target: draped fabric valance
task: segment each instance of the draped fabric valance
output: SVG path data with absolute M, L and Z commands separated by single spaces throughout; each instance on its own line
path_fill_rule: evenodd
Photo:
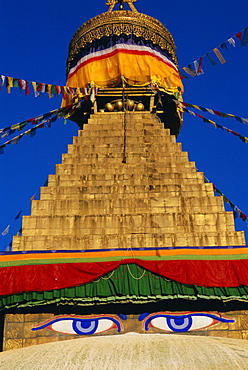
M 248 286 L 248 248 L 243 246 L 229 247 L 198 247 L 152 248 L 120 249 L 73 251 L 47 251 L 25 252 L 1 252 L 0 257 L 0 278 L 3 283 L 0 286 L 0 296 L 34 291 L 39 292 L 79 286 L 94 281 L 124 265 L 134 264 L 158 276 L 175 281 L 182 284 L 187 284 L 205 287 L 212 287 L 227 288 L 243 286 Z
M 68 73 L 66 86 L 84 88 L 89 84 L 93 84 L 98 87 L 114 87 L 120 85 L 123 78 L 130 86 L 143 86 L 154 83 L 163 88 L 170 94 L 183 92 L 183 85 L 177 67 L 168 52 L 141 37 L 137 37 L 133 35 L 112 35 L 94 41 L 78 51 L 70 65 L 70 69 Z M 70 96 L 65 96 L 62 106 L 65 106 L 71 103 Z
M 33 307 L 51 304 L 66 305 L 89 306 L 111 304 L 123 304 L 127 303 L 138 304 L 172 301 L 177 299 L 191 301 L 195 302 L 199 300 L 210 301 L 214 300 L 219 302 L 238 301 L 248 302 L 248 286 L 243 286 L 227 288 L 213 287 L 204 287 L 188 284 L 184 284 L 158 276 L 134 264 L 122 265 L 112 272 L 105 275 L 99 279 L 82 285 L 60 289 L 25 292 L 4 296 L 0 296 L 0 310 L 17 307 Z

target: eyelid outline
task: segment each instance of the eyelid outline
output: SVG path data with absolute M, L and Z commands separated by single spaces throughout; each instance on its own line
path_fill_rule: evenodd
M 65 320 L 65 321 L 70 320 L 76 320 L 80 321 L 85 320 L 90 321 L 92 318 L 92 321 L 98 321 L 102 319 L 108 319 L 112 321 L 117 327 L 117 331 L 120 332 L 124 330 L 123 325 L 120 319 L 114 315 L 106 315 L 102 314 L 104 315 L 97 315 L 91 316 L 83 315 L 85 316 L 67 315 L 62 315 L 54 317 L 34 326 L 34 327 L 30 330 L 35 331 L 47 328 L 50 330 L 48 327 L 57 322 Z M 79 335 L 76 332 L 75 335 Z
M 217 314 L 206 312 L 191 312 L 181 313 L 161 312 L 156 312 L 158 313 L 146 314 L 141 314 L 138 319 L 140 320 L 138 321 L 142 321 L 142 326 L 143 330 L 148 331 L 150 322 L 154 319 L 160 317 L 162 317 L 174 319 L 181 318 L 181 319 L 188 318 L 194 316 L 199 316 L 197 317 L 203 316 L 211 318 L 217 322 L 211 324 L 210 326 L 215 324 L 219 322 L 228 322 L 232 323 L 236 321 L 232 318 L 226 317 L 216 313 Z M 194 330 L 198 330 L 200 329 L 196 329 Z

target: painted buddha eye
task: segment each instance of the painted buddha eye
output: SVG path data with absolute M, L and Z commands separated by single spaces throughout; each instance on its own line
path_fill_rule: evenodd
M 139 321 L 143 321 L 142 325 L 144 330 L 148 331 L 151 327 L 155 328 L 169 332 L 184 332 L 203 329 L 218 323 L 219 322 L 235 322 L 235 320 L 231 318 L 225 317 L 218 314 L 214 314 L 205 312 L 193 312 L 181 314 L 177 314 L 162 312 L 151 314 L 144 314 L 139 317 Z
M 32 328 L 33 331 L 40 330 L 46 328 L 53 331 L 65 334 L 78 335 L 89 335 L 101 333 L 111 329 L 115 329 L 119 332 L 123 330 L 123 326 L 121 321 L 118 317 L 110 315 L 86 316 L 79 316 L 66 315 L 62 316 L 58 316 L 39 324 Z

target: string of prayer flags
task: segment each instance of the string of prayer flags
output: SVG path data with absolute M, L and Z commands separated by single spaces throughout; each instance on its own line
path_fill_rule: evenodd
M 24 128 L 27 123 L 36 124 L 37 122 L 41 122 L 34 127 L 28 130 L 8 141 L 0 145 L 0 154 L 4 154 L 4 148 L 9 144 L 17 144 L 24 135 L 30 135 L 32 138 L 36 134 L 36 130 L 40 128 L 44 128 L 45 123 L 48 122 L 48 127 L 51 127 L 51 122 L 55 122 L 59 117 L 69 118 L 75 111 L 81 107 L 81 101 L 67 106 L 62 108 L 57 109 L 39 116 L 34 118 L 29 119 L 26 121 L 16 124 L 4 129 L 0 129 L 0 138 L 7 136 L 14 132 L 13 128 L 20 130 Z
M 23 213 L 23 209 L 25 208 L 27 204 L 30 204 L 30 201 L 34 200 L 39 190 L 36 191 L 36 192 L 29 200 L 25 205 L 17 214 L 9 225 L 2 231 L 1 235 L 4 236 L 8 234 L 9 234 L 10 228 L 12 224 L 20 218 L 22 213 Z M 11 251 L 12 249 L 12 241 L 5 250 L 6 251 Z M 48 178 L 43 184 L 42 186 L 47 186 L 48 184 Z M 17 235 L 20 235 L 22 232 L 22 228 L 18 231 Z M 9 248 L 11 249 L 8 249 Z
M 26 131 L 18 136 L 17 136 L 10 140 L 6 142 L 1 145 L 0 146 L 0 154 L 3 154 L 4 152 L 3 148 L 4 149 L 6 145 L 13 144 L 17 144 L 24 135 L 28 135 L 32 130 L 38 130 L 36 129 L 41 128 L 45 126 L 43 125 L 45 124 L 41 123 L 39 124 L 34 128 L 30 130 Z
M 230 133 L 231 133 L 236 136 L 239 137 L 240 140 L 245 143 L 248 143 L 248 138 L 241 135 L 236 132 L 218 124 L 215 122 L 204 117 L 199 114 L 195 113 L 194 112 L 189 110 L 185 108 L 184 107 L 184 111 L 188 113 L 193 116 L 196 116 L 202 119 L 203 119 L 203 121 L 207 123 L 211 123 L 215 128 L 219 128 Z
M 88 95 L 91 96 L 95 94 L 97 90 L 96 87 L 91 84 L 86 88 L 72 87 L 56 85 L 37 82 L 24 80 L 24 79 L 15 78 L 7 76 L 0 75 L 0 92 L 6 86 L 8 93 L 11 93 L 11 89 L 17 87 L 19 88 L 20 92 L 24 91 L 25 95 L 29 95 L 32 87 L 35 97 L 39 97 L 43 93 L 47 93 L 50 98 L 57 96 L 61 94 L 65 99 L 66 95 L 77 96 L 80 98 L 84 97 Z
M 203 70 L 203 61 L 205 57 L 206 57 L 213 67 L 217 65 L 216 57 L 221 64 L 227 63 L 224 57 L 219 49 L 226 50 L 228 49 L 228 45 L 233 45 L 231 46 L 236 47 L 236 39 L 238 39 L 241 43 L 242 48 L 248 44 L 248 27 L 246 27 L 246 28 L 239 32 L 229 39 L 221 44 L 217 47 L 213 49 L 212 50 L 180 70 L 181 79 L 188 78 L 183 72 L 184 71 L 189 75 L 192 77 L 198 76 L 204 73 Z
M 27 120 L 13 125 L 5 128 L 0 129 L 0 138 L 4 138 L 9 136 L 13 134 L 16 130 L 21 131 L 25 128 L 27 124 L 31 124 L 33 125 L 38 123 L 39 122 L 47 123 L 47 127 L 51 127 L 52 122 L 54 122 L 60 117 L 65 117 L 65 115 L 68 119 L 72 113 L 79 108 L 77 106 L 78 103 L 75 103 L 75 104 L 67 106 L 66 107 L 57 109 L 49 112 Z M 35 134 L 35 129 L 30 129 L 24 134 L 34 136 Z
M 231 206 L 234 216 L 235 220 L 237 218 L 241 218 L 243 221 L 248 222 L 248 217 L 233 203 L 217 188 L 208 178 L 204 176 L 204 179 L 205 183 L 211 183 L 215 192 L 221 196 L 222 196 L 224 201 Z
M 248 124 L 248 119 L 246 118 L 239 117 L 232 114 L 225 113 L 212 109 L 205 108 L 197 105 L 194 105 L 183 102 L 181 102 L 182 105 L 186 107 L 194 108 L 201 111 L 211 113 L 212 115 L 216 115 L 221 117 L 224 118 L 234 118 L 239 122 L 246 124 Z

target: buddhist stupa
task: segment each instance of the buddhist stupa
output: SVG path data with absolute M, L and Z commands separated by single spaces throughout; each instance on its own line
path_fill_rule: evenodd
M 215 197 L 211 183 L 205 183 L 203 173 L 199 172 L 176 140 L 183 119 L 181 107 L 183 88 L 178 69 L 175 43 L 169 31 L 157 20 L 137 11 L 134 0 L 108 1 L 108 11 L 91 19 L 78 29 L 70 42 L 67 64 L 67 88 L 74 93 L 64 97 L 62 107 L 76 103 L 76 109 L 70 119 L 78 124 L 80 130 L 62 158 L 62 163 L 56 165 L 56 174 L 49 176 L 48 186 L 41 188 L 40 200 L 33 200 L 31 215 L 22 217 L 22 236 L 14 236 L 13 251 L 0 256 L 1 278 L 5 283 L 0 289 L 0 306 L 2 314 L 4 351 L 41 344 L 82 337 L 86 346 L 104 340 L 93 336 L 126 335 L 125 340 L 135 344 L 137 351 L 146 334 L 152 334 L 150 341 L 176 341 L 174 335 L 192 335 L 189 344 L 198 342 L 194 335 L 248 339 L 248 293 L 248 254 L 243 232 L 235 231 L 233 213 L 225 211 L 222 197 Z M 212 338 L 200 338 L 200 345 L 212 343 Z M 185 350 L 185 336 L 179 341 Z M 134 348 L 130 346 L 130 354 L 135 357 Z

